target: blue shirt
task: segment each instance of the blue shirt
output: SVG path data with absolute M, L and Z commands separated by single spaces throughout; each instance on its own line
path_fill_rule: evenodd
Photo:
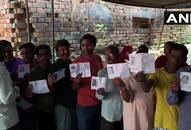
M 167 98 L 168 103 L 172 105 L 177 104 L 181 105 L 180 106 L 179 113 L 179 124 L 178 122 L 179 126 L 179 130 L 191 130 L 191 124 L 190 126 L 191 122 L 191 92 L 180 91 L 176 93 L 174 93 L 170 90 L 169 90 Z M 176 78 L 179 79 L 180 79 L 180 73 L 183 72 L 191 72 L 191 66 L 187 66 L 185 67 L 184 67 L 180 69 L 176 72 Z
M 114 122 L 119 121 L 122 119 L 122 100 L 120 95 L 120 91 L 113 83 L 112 79 L 108 79 L 108 75 L 107 70 L 106 68 L 103 69 L 98 72 L 98 77 L 105 77 L 107 80 L 106 91 L 105 89 L 106 93 L 104 96 L 100 95 L 96 92 L 96 97 L 101 100 L 102 100 L 101 112 L 101 116 L 106 120 L 110 122 Z

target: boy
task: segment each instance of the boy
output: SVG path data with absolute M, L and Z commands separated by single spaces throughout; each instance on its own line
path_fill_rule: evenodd
M 96 97 L 102 101 L 101 110 L 101 126 L 100 130 L 123 130 L 122 115 L 122 101 L 119 88 L 116 87 L 112 79 L 108 79 L 108 72 L 106 67 L 98 72 L 98 77 L 105 77 L 107 80 L 107 84 L 106 89 L 102 88 L 98 89 L 96 92 Z M 120 56 L 119 49 L 116 47 L 112 45 L 111 45 L 106 48 L 107 60 L 108 64 L 113 64 L 120 63 Z
M 36 130 L 35 114 L 34 109 L 33 107 L 22 109 L 24 108 L 18 107 L 19 116 L 20 122 L 21 125 L 23 130 Z M 23 44 L 17 48 L 20 50 L 20 54 L 24 63 L 22 64 L 29 64 L 30 66 L 30 71 L 33 70 L 34 66 L 34 59 L 35 47 L 32 43 L 28 42 Z M 31 100 L 27 98 L 27 96 L 25 92 L 27 88 L 28 84 L 28 75 L 30 74 L 26 74 L 23 78 L 19 79 L 19 82 L 18 80 L 17 85 L 19 85 L 20 89 L 20 93 L 21 97 L 31 104 L 32 104 L 32 102 Z
M 10 73 L 11 77 L 14 82 L 17 82 L 18 78 L 17 75 L 18 65 L 23 64 L 23 60 L 22 60 L 19 58 L 14 57 L 13 54 L 13 50 L 12 46 L 10 42 L 5 40 L 2 40 L 1 43 L 3 44 L 5 51 L 5 65 L 7 68 L 7 69 Z
M 36 109 L 37 115 L 37 124 L 38 130 L 54 130 L 54 117 L 53 113 L 54 103 L 53 93 L 51 92 L 44 94 L 34 94 L 34 95 L 30 92 L 27 95 L 27 96 L 32 97 L 34 96 L 34 104 Z M 38 64 L 31 72 L 29 76 L 29 81 L 33 81 L 47 79 L 49 71 L 51 64 L 50 59 L 51 61 L 51 51 L 49 46 L 47 45 L 39 45 L 35 50 L 35 54 L 37 57 Z M 30 88 L 28 89 L 30 90 Z
M 171 85 L 171 88 L 168 93 L 168 97 L 167 100 L 170 105 L 174 105 L 178 104 L 180 105 L 179 109 L 179 118 L 178 129 L 181 130 L 187 130 L 191 129 L 191 125 L 190 127 L 191 121 L 190 115 L 191 113 L 190 109 L 191 101 L 190 103 L 191 93 L 189 92 L 188 92 L 180 90 L 180 80 L 184 80 L 182 79 L 180 79 L 180 73 L 183 72 L 191 72 L 191 66 L 186 66 L 184 67 L 179 69 L 176 73 L 176 81 L 175 79 Z M 189 51 L 185 51 L 185 56 L 188 52 Z M 186 79 L 189 77 L 185 78 Z
M 6 68 L 3 62 L 5 57 L 5 49 L 2 43 L 5 41 L 0 41 L 0 116 L 0 129 L 3 130 L 21 130 L 18 124 L 19 120 L 18 121 L 18 116 L 16 106 L 16 96 L 13 88 L 13 84 L 9 73 Z
M 154 124 L 155 128 L 163 128 L 169 130 L 177 130 L 178 123 L 178 106 L 176 105 L 172 106 L 168 105 L 167 100 L 166 102 L 167 97 L 167 93 L 173 80 L 174 80 L 174 75 L 175 73 L 179 68 L 184 66 L 187 58 L 187 49 L 184 45 L 178 44 L 176 44 L 171 47 L 171 49 L 170 54 L 166 57 L 168 58 L 166 66 L 163 68 L 156 69 L 156 71 L 154 74 L 150 74 L 147 81 L 144 82 L 147 84 L 145 90 L 150 90 L 151 87 L 154 87 L 156 92 L 156 106 L 155 111 Z
M 34 57 L 35 45 L 31 44 L 33 43 L 28 42 L 26 43 L 25 43 L 20 46 L 19 45 L 20 54 L 25 64 L 30 64 L 31 67 L 35 66 L 34 65 Z
M 162 55 L 158 57 L 155 61 L 155 66 L 156 68 L 160 68 L 165 66 L 167 62 L 167 58 L 170 53 L 172 47 L 175 43 L 171 41 L 169 41 L 165 43 L 164 48 L 164 54 L 166 55 Z
M 73 79 L 73 88 L 77 90 L 77 109 L 76 107 L 78 121 L 79 129 L 82 130 L 99 130 L 101 113 L 100 110 L 100 101 L 96 98 L 94 90 L 91 90 L 91 77 L 85 78 L 81 78 L 81 75 L 78 75 L 77 77 Z M 103 68 L 102 62 L 100 56 L 94 54 L 94 50 L 96 46 L 97 41 L 96 37 L 90 34 L 87 34 L 83 36 L 80 41 L 80 45 L 82 53 L 82 55 L 75 60 L 74 59 L 74 63 L 80 63 L 89 62 L 91 71 L 91 76 L 97 76 L 97 72 L 101 69 Z
M 70 55 L 70 45 L 68 41 L 63 39 L 62 40 L 58 40 L 56 44 L 56 50 L 59 57 L 59 58 L 52 66 L 50 70 L 49 80 L 49 84 L 54 92 L 55 98 L 55 106 L 54 110 L 56 123 L 57 127 L 57 130 L 76 130 L 76 114 L 75 110 L 76 104 L 76 97 L 77 99 L 76 91 L 72 89 L 71 83 L 72 85 L 69 67 L 70 62 L 71 64 Z M 65 70 L 64 76 L 65 75 L 63 78 L 57 81 L 56 80 L 56 76 L 54 79 L 54 75 L 51 75 L 55 72 L 60 70 L 63 69 Z

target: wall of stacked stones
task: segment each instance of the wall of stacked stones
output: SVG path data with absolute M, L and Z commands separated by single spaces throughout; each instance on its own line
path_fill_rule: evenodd
M 96 35 L 99 41 L 99 45 L 112 44 L 118 44 L 122 46 L 128 43 L 138 45 L 144 43 L 155 44 L 159 43 L 161 32 L 163 32 L 161 41 L 164 42 L 173 39 L 180 42 L 184 41 L 188 36 L 189 26 L 163 26 L 163 14 L 164 10 L 160 9 L 137 7 L 116 4 L 105 2 L 98 0 L 55 0 L 54 6 L 55 24 L 55 39 L 57 40 L 63 38 L 67 39 L 72 45 L 72 49 L 79 49 L 79 40 L 82 35 L 88 32 Z M 26 6 L 25 0 L 4 0 L 0 2 L 0 39 L 6 39 L 12 42 L 15 48 L 19 45 L 28 40 L 27 33 Z M 35 44 L 48 44 L 52 45 L 52 38 L 51 5 L 51 0 L 28 0 L 28 4 L 29 8 L 32 40 Z M 135 30 L 133 27 L 133 17 L 146 18 L 150 19 L 154 19 L 154 21 L 149 29 L 139 29 Z

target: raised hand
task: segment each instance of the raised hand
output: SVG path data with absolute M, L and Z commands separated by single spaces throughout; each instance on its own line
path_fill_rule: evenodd
M 53 86 L 53 85 L 56 81 L 57 80 L 57 76 L 55 75 L 53 75 L 49 74 L 48 77 L 48 84 L 49 86 Z
M 97 91 L 97 92 L 99 95 L 103 95 L 103 97 L 106 93 L 104 88 L 99 88 Z
M 139 71 L 141 72 L 136 73 L 134 77 L 136 80 L 136 81 L 141 82 L 145 81 L 143 80 L 146 79 L 146 76 L 143 71 Z
M 119 78 L 114 78 L 113 81 L 114 85 L 120 88 L 125 88 L 126 86 L 124 82 Z
M 171 87 L 170 87 L 172 92 L 178 92 L 180 89 L 180 80 L 174 80 L 171 85 Z

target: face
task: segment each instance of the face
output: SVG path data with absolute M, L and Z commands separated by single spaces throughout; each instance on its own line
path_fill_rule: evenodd
M 48 65 L 49 64 L 51 59 L 51 55 L 48 51 L 47 49 L 42 49 L 40 50 L 39 51 L 37 57 L 38 63 L 44 66 Z
M 168 57 L 168 64 L 172 67 L 177 69 L 186 63 L 185 62 L 185 61 L 183 57 L 185 56 L 183 55 L 182 51 L 178 50 L 171 50 L 171 52 Z
M 171 49 L 171 48 L 169 44 L 165 44 L 164 50 L 164 54 L 167 55 L 170 53 Z
M 34 56 L 32 50 L 29 48 L 23 48 L 22 47 L 21 52 L 20 54 L 25 63 L 31 63 L 33 59 Z
M 106 51 L 106 55 L 108 64 L 117 63 L 119 58 L 116 58 L 118 57 L 114 55 L 111 50 L 107 49 Z
M 13 51 L 12 47 L 5 47 L 5 61 L 11 61 L 13 58 Z
M 88 55 L 92 55 L 94 51 L 94 47 L 95 48 L 93 44 L 94 43 L 90 43 L 92 42 L 88 39 L 84 39 L 83 41 L 82 39 L 81 46 L 81 50 L 83 54 Z
M 64 47 L 58 47 L 58 52 L 59 58 L 64 60 L 69 58 L 70 54 L 70 50 L 69 47 L 68 47 L 62 46 Z

